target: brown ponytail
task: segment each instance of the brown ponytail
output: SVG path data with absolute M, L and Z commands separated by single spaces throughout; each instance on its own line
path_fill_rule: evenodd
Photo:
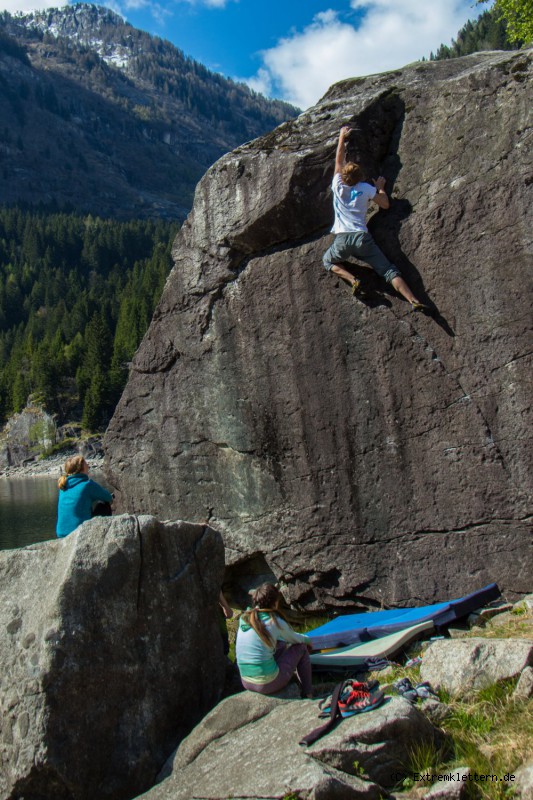
M 66 489 L 67 480 L 70 475 L 78 474 L 83 472 L 86 463 L 84 457 L 79 455 L 67 459 L 64 466 L 64 474 L 58 479 L 58 488 L 63 491 Z
M 264 623 L 260 617 L 260 613 L 267 613 L 276 625 L 278 616 L 285 620 L 283 613 L 279 610 L 279 605 L 282 599 L 280 592 L 273 584 L 264 583 L 256 590 L 252 596 L 252 601 L 253 605 L 252 609 L 243 613 L 243 618 L 254 630 L 267 647 L 273 647 L 274 643 Z

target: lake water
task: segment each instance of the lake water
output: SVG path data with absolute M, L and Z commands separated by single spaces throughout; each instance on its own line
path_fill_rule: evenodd
M 47 476 L 0 478 L 0 550 L 17 548 L 46 540 L 55 539 L 55 532 L 58 490 L 57 485 L 57 475 Z M 91 473 L 91 477 L 105 485 L 101 475 Z
M 42 541 L 55 538 L 55 531 L 57 500 L 57 476 L 0 478 L 0 550 L 16 548 Z

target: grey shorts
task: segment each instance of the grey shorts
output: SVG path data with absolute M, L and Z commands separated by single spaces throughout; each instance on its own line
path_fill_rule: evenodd
M 396 277 L 400 277 L 401 273 L 395 265 L 391 263 L 377 245 L 369 232 L 353 232 L 336 234 L 334 241 L 323 256 L 323 262 L 325 269 L 329 271 L 336 264 L 343 261 L 352 256 L 369 264 L 377 274 L 389 283 Z

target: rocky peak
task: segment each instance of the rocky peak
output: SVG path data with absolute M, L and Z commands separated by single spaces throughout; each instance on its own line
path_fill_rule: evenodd
M 92 42 L 95 35 L 99 32 L 106 32 L 111 27 L 119 28 L 126 25 L 122 17 L 110 10 L 93 4 L 79 3 L 74 5 L 29 12 L 19 12 L 13 15 L 17 24 L 25 27 L 29 30 L 35 30 L 57 36 L 68 37 L 79 43 L 88 44 Z
M 126 68 L 134 51 L 133 46 L 135 40 L 134 29 L 117 14 L 109 9 L 91 4 L 80 3 L 75 5 L 17 14 L 14 17 L 17 26 L 23 26 L 29 33 L 33 31 L 69 40 L 78 46 L 85 46 L 97 53 L 105 61 L 119 68 Z
M 281 101 L 271 101 L 185 57 L 177 47 L 132 27 L 111 11 L 93 5 L 81 4 L 27 14 L 0 13 L 0 116 L 3 120 L 0 142 L 3 180 L 0 189 L 0 203 L 43 202 L 103 216 L 130 217 L 158 216 L 183 218 L 190 208 L 194 187 L 203 173 L 218 158 L 241 142 L 251 140 L 298 112 Z

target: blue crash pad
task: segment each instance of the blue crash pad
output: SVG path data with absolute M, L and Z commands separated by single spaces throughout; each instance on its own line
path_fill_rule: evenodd
M 318 650 L 341 647 L 351 644 L 373 640 L 425 621 L 432 620 L 436 629 L 442 627 L 466 615 L 500 597 L 500 590 L 494 582 L 464 597 L 449 601 L 420 607 L 404 608 L 354 614 L 342 615 L 306 633 L 312 640 L 313 649 Z

